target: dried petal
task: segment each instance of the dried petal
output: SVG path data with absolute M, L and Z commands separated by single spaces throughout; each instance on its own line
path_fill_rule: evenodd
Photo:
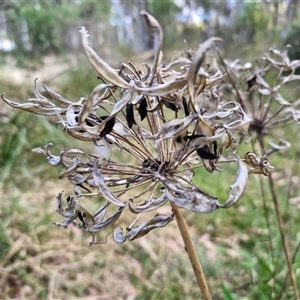
M 140 225 L 136 227 L 127 229 L 126 238 L 130 240 L 131 241 L 141 237 L 145 235 L 152 230 L 160 227 L 164 227 L 174 219 L 174 213 L 169 216 L 161 214 L 157 214 L 151 219 L 146 223 Z
M 53 91 L 44 83 L 43 82 L 43 87 L 45 90 L 50 96 L 61 104 L 65 106 L 68 106 L 73 104 L 73 102 L 66 99 L 59 94 Z
M 115 85 L 122 88 L 130 88 L 130 84 L 128 83 L 118 75 L 118 73 L 116 70 L 112 69 L 110 65 L 100 58 L 90 45 L 89 36 L 85 27 L 81 27 L 80 26 L 79 31 L 81 34 L 83 47 L 86 54 L 90 62 L 101 77 Z
M 99 191 L 106 200 L 116 205 L 121 207 L 127 205 L 116 197 L 109 189 L 105 184 L 103 176 L 99 170 L 98 167 L 98 163 L 99 159 L 96 159 L 93 166 L 93 177 L 95 184 L 95 186 L 97 186 Z
M 121 206 L 123 207 L 119 207 L 115 213 L 110 217 L 104 221 L 99 223 L 96 223 L 93 229 L 94 232 L 100 231 L 105 229 L 109 227 L 115 223 L 119 218 L 125 207 L 126 206 Z
M 198 73 L 199 70 L 204 61 L 206 52 L 211 48 L 214 42 L 218 41 L 222 41 L 222 39 L 215 37 L 213 37 L 201 44 L 194 56 L 191 63 L 189 68 L 187 80 L 188 82 L 188 91 L 191 98 L 192 103 L 194 102 L 195 94 L 195 90 L 196 80 Z
M 146 11 L 142 10 L 140 13 L 144 18 L 153 38 L 154 42 L 154 61 L 151 74 L 148 80 L 148 84 L 151 85 L 155 74 L 156 74 L 156 69 L 162 58 L 162 50 L 163 32 L 159 23 L 153 16 L 146 12 Z
M 116 243 L 124 243 L 126 240 L 126 236 L 127 235 L 123 236 L 123 229 L 120 227 L 118 227 L 114 230 L 113 234 L 113 238 Z
M 132 201 L 129 201 L 128 205 L 131 212 L 135 213 L 135 214 L 147 212 L 154 210 L 158 208 L 167 202 L 168 199 L 165 193 L 158 198 L 151 198 L 144 202 L 140 204 L 136 205 L 134 205 Z
M 63 192 L 60 192 L 57 197 L 57 212 L 62 215 L 66 218 L 63 223 L 57 222 L 52 222 L 56 225 L 59 226 L 68 227 L 72 222 L 78 218 L 80 218 L 83 223 L 83 227 L 88 231 L 92 231 L 94 226 L 94 220 L 92 216 L 82 207 L 76 199 L 76 197 L 70 196 L 67 199 L 67 205 L 65 209 L 62 209 L 61 204 L 62 200 L 61 197 Z
M 136 92 L 151 96 L 164 96 L 171 93 L 175 92 L 183 88 L 187 83 L 185 75 L 180 77 L 178 77 L 171 81 L 169 81 L 163 84 L 151 86 L 152 87 L 138 87 L 137 85 L 133 85 Z
M 4 94 L 1 94 L 1 98 L 4 99 L 2 100 L 12 107 L 21 109 L 35 114 L 49 116 L 54 116 L 61 115 L 66 113 L 66 109 L 61 108 L 57 107 L 44 107 L 39 104 L 29 103 L 20 104 L 13 101 L 9 100 L 4 97 Z
M 229 197 L 225 203 L 222 207 L 227 208 L 235 204 L 241 197 L 245 189 L 248 177 L 248 171 L 246 166 L 244 163 L 236 153 L 234 153 L 235 157 L 237 158 L 238 166 L 238 170 L 235 183 L 230 187 L 230 192 Z

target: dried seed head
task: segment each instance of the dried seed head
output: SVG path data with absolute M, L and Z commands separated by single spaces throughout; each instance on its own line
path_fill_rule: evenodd
M 34 80 L 34 92 L 35 98 L 29 99 L 29 103 L 20 104 L 1 96 L 6 103 L 12 106 L 32 113 L 50 116 L 56 116 L 64 131 L 74 138 L 82 141 L 95 143 L 95 156 L 78 147 L 63 149 L 59 155 L 53 155 L 49 149 L 50 143 L 44 149 L 36 147 L 33 151 L 46 156 L 49 164 L 63 168 L 60 178 L 67 178 L 74 187 L 74 195 L 67 197 L 67 207 L 62 208 L 62 192 L 57 197 L 57 212 L 66 218 L 63 222 L 54 224 L 66 227 L 72 224 L 77 228 L 90 232 L 94 236 L 96 232 L 106 229 L 117 221 L 127 206 L 133 214 L 147 213 L 157 209 L 169 200 L 184 209 L 196 212 L 208 213 L 220 208 L 228 208 L 235 204 L 241 197 L 245 189 L 248 178 L 248 169 L 236 151 L 241 136 L 254 133 L 261 138 L 275 126 L 287 121 L 287 117 L 293 116 L 299 122 L 299 111 L 278 92 L 282 86 L 290 81 L 300 79 L 293 74 L 299 64 L 288 60 L 286 54 L 271 50 L 276 59 L 266 55 L 263 60 L 268 64 L 256 70 L 252 64 L 242 65 L 237 62 L 221 61 L 220 66 L 215 62 L 206 66 L 207 52 L 221 39 L 213 37 L 206 41 L 195 51 L 189 51 L 188 55 L 180 57 L 166 65 L 161 62 L 163 31 L 154 17 L 143 11 L 143 15 L 154 39 L 154 58 L 152 68 L 145 63 L 146 71 L 140 70 L 131 62 L 124 64 L 117 70 L 108 65 L 92 48 L 87 31 L 83 26 L 80 30 L 83 46 L 88 59 L 99 75 L 110 84 L 99 84 L 87 99 L 82 97 L 77 103 L 67 100 L 44 84 L 44 88 L 49 97 L 44 97 L 39 91 Z M 230 186 L 228 199 L 222 205 L 216 197 L 209 195 L 193 182 L 194 170 L 204 166 L 209 173 L 220 169 L 218 165 L 235 160 L 238 168 L 235 182 Z M 124 231 L 119 227 L 115 229 L 113 237 L 116 242 L 120 243 L 142 237 L 153 229 L 166 226 L 175 217 L 171 210 L 169 215 L 157 214 L 148 221 L 136 226 L 131 225 Z M 270 152 L 261 157 L 251 152 L 246 152 L 245 161 L 250 167 L 250 173 L 268 175 L 272 169 L 266 157 Z M 291 71 L 289 77 L 281 77 L 280 83 L 274 86 L 268 84 L 263 75 L 272 67 L 282 71 Z M 105 203 L 92 215 L 78 200 L 101 195 Z M 279 108 L 271 113 L 270 108 L 275 103 Z M 280 150 L 281 145 L 273 146 L 271 152 Z M 115 205 L 109 218 L 104 218 Z M 264 100 L 266 96 L 269 100 L 269 106 Z

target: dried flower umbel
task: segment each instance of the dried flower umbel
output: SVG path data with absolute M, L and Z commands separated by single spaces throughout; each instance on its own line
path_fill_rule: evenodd
M 53 223 L 60 226 L 67 227 L 71 224 L 80 229 L 92 233 L 94 242 L 95 233 L 107 228 L 115 223 L 127 207 L 135 215 L 155 210 L 169 201 L 181 208 L 195 212 L 209 213 L 219 208 L 227 208 L 235 204 L 241 197 L 245 189 L 248 177 L 248 170 L 244 161 L 236 152 L 236 136 L 247 133 L 253 122 L 253 118 L 246 114 L 240 102 L 236 101 L 224 102 L 217 94 L 227 75 L 221 67 L 213 72 L 205 64 L 206 53 L 221 39 L 212 37 L 202 44 L 197 51 L 173 60 L 167 66 L 162 61 L 162 48 L 163 32 L 158 22 L 150 15 L 143 11 L 143 15 L 154 39 L 154 59 L 153 66 L 145 65 L 146 71 L 138 70 L 133 63 L 123 64 L 118 70 L 114 69 L 99 57 L 92 48 L 87 30 L 83 27 L 79 28 L 85 53 L 102 80 L 107 83 L 97 85 L 88 98 L 82 98 L 77 102 L 69 101 L 43 84 L 45 90 L 52 100 L 45 97 L 39 92 L 35 80 L 34 89 L 35 98 L 29 98 L 29 103 L 21 104 L 8 100 L 2 94 L 2 99 L 11 106 L 40 115 L 56 116 L 64 131 L 73 137 L 84 142 L 94 142 L 97 155 L 92 155 L 79 148 L 63 149 L 59 155 L 53 155 L 49 150 L 50 144 L 32 151 L 45 155 L 50 165 L 60 166 L 64 169 L 59 178 L 68 178 L 69 182 L 74 185 L 74 194 L 67 198 L 67 207 L 62 208 L 62 192 L 57 196 L 57 212 L 65 217 L 65 221 Z M 209 173 L 219 169 L 218 164 L 236 160 L 238 167 L 236 180 L 229 189 L 229 195 L 226 201 L 220 201 L 195 185 L 193 181 L 194 169 L 204 166 Z M 113 238 L 118 243 L 139 238 L 155 228 L 166 226 L 174 217 L 174 211 L 168 215 L 157 214 L 145 223 L 135 226 L 135 222 L 126 228 L 125 232 L 120 228 L 115 229 Z M 251 167 L 251 172 L 267 175 L 272 168 L 264 156 L 263 161 L 254 154 L 247 153 L 246 161 Z M 102 195 L 105 202 L 93 215 L 81 205 L 78 198 Z M 113 214 L 105 219 L 108 205 L 113 205 L 117 207 Z M 134 163 L 123 161 L 123 152 L 134 158 Z M 222 156 L 227 149 L 228 156 Z
M 205 299 L 212 299 L 180 208 L 200 213 L 210 213 L 217 209 L 229 208 L 240 199 L 246 187 L 249 173 L 268 176 L 291 278 L 296 296 L 298 294 L 285 240 L 277 201 L 270 172 L 273 168 L 268 161 L 267 156 L 290 146 L 275 129 L 290 122 L 299 122 L 299 100 L 286 93 L 285 87 L 300 78 L 294 71 L 300 66 L 300 60 L 290 61 L 287 54 L 288 47 L 281 52 L 273 49 L 254 65 L 249 63 L 243 65 L 238 61 L 230 62 L 221 58 L 206 61 L 209 50 L 217 51 L 214 47 L 222 40 L 214 37 L 202 43 L 196 51 L 190 50 L 165 65 L 162 61 L 162 50 L 163 32 L 157 20 L 146 12 L 141 11 L 154 40 L 154 57 L 152 66 L 145 64 L 141 71 L 133 62 L 122 64 L 119 69 L 111 68 L 92 48 L 88 34 L 84 27 L 79 29 L 84 50 L 103 83 L 96 86 L 88 98 L 81 98 L 76 103 L 66 99 L 43 84 L 49 99 L 40 93 L 35 79 L 34 86 L 35 98 L 30 98 L 28 103 L 20 104 L 1 96 L 4 101 L 13 107 L 45 116 L 56 116 L 64 131 L 77 140 L 93 143 L 95 147 L 95 154 L 91 154 L 82 148 L 75 147 L 64 149 L 57 156 L 50 152 L 51 142 L 42 148 L 37 148 L 32 151 L 46 156 L 49 163 L 64 168 L 59 178 L 67 178 L 74 187 L 74 194 L 67 197 L 67 206 L 63 208 L 62 191 L 57 197 L 57 212 L 65 218 L 62 222 L 53 223 L 66 228 L 72 224 L 77 228 L 92 234 L 92 245 L 95 240 L 95 234 L 115 224 L 125 210 L 137 215 L 126 229 L 115 227 L 112 238 L 118 243 L 139 238 L 154 229 L 165 226 L 175 218 L 184 241 L 198 284 Z M 228 198 L 220 200 L 207 193 L 194 183 L 195 169 L 203 167 L 209 172 L 220 171 L 226 162 L 237 162 L 236 180 L 228 188 Z M 81 204 L 80 199 L 100 196 L 104 201 L 103 205 L 93 214 Z M 156 213 L 147 222 L 136 225 L 141 214 L 155 211 L 168 202 L 171 206 L 170 215 Z M 238 155 L 237 147 L 242 140 L 252 142 L 252 150 Z M 255 144 L 257 140 L 260 147 L 258 156 Z M 271 149 L 266 149 L 265 137 Z

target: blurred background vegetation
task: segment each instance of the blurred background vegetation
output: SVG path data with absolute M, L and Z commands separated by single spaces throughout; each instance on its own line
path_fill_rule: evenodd
M 71 229 L 65 231 L 51 225 L 51 221 L 56 220 L 55 209 L 55 196 L 63 189 L 69 190 L 65 183 L 57 180 L 59 170 L 48 165 L 43 158 L 31 152 L 32 148 L 42 146 L 49 142 L 54 142 L 53 152 L 57 154 L 64 147 L 74 146 L 74 142 L 56 127 L 55 120 L 44 118 L 13 110 L 2 103 L 0 109 L 0 219 L 0 299 L 199 299 L 198 290 L 175 224 L 143 239 L 120 246 L 109 241 L 104 245 L 88 246 L 88 236 Z M 92 38 L 93 48 L 115 67 L 129 60 L 141 62 L 150 60 L 152 56 L 152 41 L 139 11 L 145 9 L 156 17 L 164 29 L 164 49 L 167 63 L 173 52 L 196 47 L 203 41 L 212 36 L 223 37 L 222 56 L 230 59 L 255 60 L 271 47 L 281 49 L 287 44 L 291 44 L 290 55 L 291 59 L 300 59 L 300 2 L 295 0 L 277 1 L 225 1 L 180 0 L 168 1 L 126 0 L 95 1 L 91 2 L 75 0 L 31 1 L 14 1 L 0 0 L 0 93 L 6 92 L 7 98 L 21 102 L 32 93 L 33 80 L 37 77 L 62 95 L 71 100 L 88 95 L 99 82 L 95 73 L 83 55 L 78 27 L 85 26 Z M 253 179 L 240 205 L 229 210 L 208 215 L 186 214 L 215 299 L 293 299 L 293 294 L 289 288 L 285 264 L 280 243 L 280 238 L 271 202 L 262 210 L 258 179 Z M 298 286 L 300 286 L 299 272 L 300 268 L 298 221 L 300 203 L 298 189 L 300 178 L 299 170 L 293 166 L 299 157 L 296 143 L 286 156 L 279 156 L 272 162 L 276 167 L 276 174 L 285 225 L 289 228 L 288 235 L 292 250 L 294 270 L 298 270 Z M 205 172 L 199 171 L 198 180 L 213 194 L 223 195 L 227 193 L 228 176 L 234 179 L 235 169 L 232 174 L 222 173 L 208 177 Z M 298 130 L 292 127 L 289 132 L 291 138 L 297 137 Z M 273 247 L 270 251 L 267 241 L 271 231 Z M 269 219 L 267 225 L 265 219 L 266 211 Z
M 229 55 L 232 50 L 236 50 L 234 54 L 238 56 L 245 52 L 251 55 L 255 52 L 264 50 L 268 45 L 281 46 L 289 43 L 293 45 L 293 55 L 297 55 L 299 50 L 299 22 L 298 18 L 299 2 L 294 0 L 278 1 L 214 1 L 188 0 L 160 1 L 134 0 L 130 1 L 120 0 L 94 2 L 75 0 L 31 1 L 16 1 L 0 0 L 0 48 L 3 64 L 5 56 L 13 56 L 20 66 L 26 66 L 30 63 L 40 62 L 47 54 L 65 55 L 82 51 L 77 26 L 86 26 L 93 38 L 93 46 L 99 49 L 103 48 L 110 53 L 109 48 L 112 47 L 138 53 L 152 49 L 151 36 L 145 34 L 146 28 L 139 12 L 144 9 L 155 15 L 164 29 L 165 37 L 165 48 L 174 51 L 177 47 L 182 48 L 185 40 L 187 45 L 193 47 L 209 37 L 218 36 L 224 39 L 224 48 Z

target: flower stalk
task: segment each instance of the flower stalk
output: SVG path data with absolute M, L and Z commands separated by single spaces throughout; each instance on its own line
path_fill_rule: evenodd
M 292 267 L 292 263 L 289 250 L 288 247 L 285 234 L 283 221 L 281 216 L 278 199 L 275 189 L 274 182 L 272 175 L 272 173 L 271 172 L 268 176 L 269 187 L 271 194 L 274 208 L 280 233 L 282 247 L 283 249 L 287 267 L 288 267 L 288 272 L 292 287 L 293 287 L 294 296 L 296 300 L 299 300 L 299 292 L 298 290 L 296 278 Z M 264 140 L 262 136 L 259 136 L 258 139 L 261 150 L 261 151 L 265 152 L 265 147 Z
M 193 242 L 191 237 L 190 232 L 183 214 L 182 210 L 175 204 L 171 203 L 172 208 L 175 212 L 175 216 L 178 227 L 184 242 L 185 248 L 192 266 L 195 277 L 203 298 L 205 300 L 210 300 L 212 299 L 208 285 L 201 265 L 200 260 L 198 256 Z

